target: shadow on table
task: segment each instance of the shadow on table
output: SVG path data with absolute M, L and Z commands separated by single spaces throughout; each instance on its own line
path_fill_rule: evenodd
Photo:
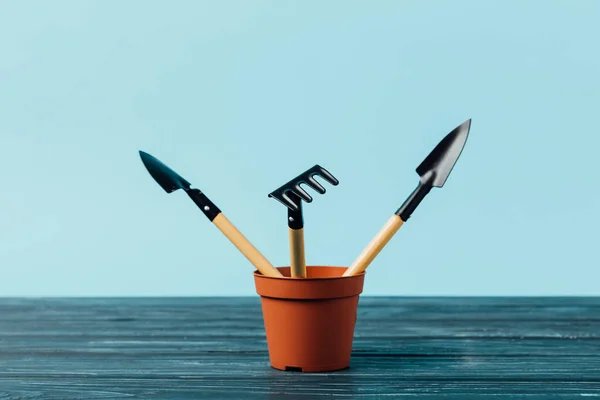
M 358 394 L 356 378 L 361 370 L 351 367 L 345 370 L 323 373 L 309 373 L 282 371 L 271 368 L 268 374 L 269 380 L 268 388 L 269 392 L 264 398 L 270 400 L 283 398 L 293 400 L 305 400 L 326 394 L 328 396 L 342 396 L 346 397 Z
M 367 350 L 357 350 L 353 352 L 352 359 L 350 367 L 344 370 L 325 373 L 307 373 L 277 370 L 272 368 L 266 373 L 268 394 L 263 397 L 270 400 L 281 398 L 305 400 L 322 396 L 332 396 L 351 397 L 361 395 L 373 396 L 384 395 L 397 395 L 405 390 L 398 383 L 406 380 L 421 379 L 432 376 L 447 375 L 448 367 L 464 363 L 466 355 L 443 346 L 435 346 L 429 345 L 416 350 L 405 348 L 395 351 Z M 407 393 L 412 393 L 410 388 Z

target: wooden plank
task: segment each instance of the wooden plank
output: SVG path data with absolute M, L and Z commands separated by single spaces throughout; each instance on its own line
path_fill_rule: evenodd
M 361 298 L 351 366 L 348 370 L 324 374 L 307 374 L 277 371 L 269 367 L 259 298 L 244 298 L 4 299 L 0 299 L 0 399 L 19 399 L 216 398 L 278 398 L 285 394 L 290 398 L 309 399 L 324 395 L 365 398 L 418 396 L 424 398 L 475 398 L 485 394 L 506 397 L 541 398 L 548 395 L 564 397 L 600 397 L 600 298 Z

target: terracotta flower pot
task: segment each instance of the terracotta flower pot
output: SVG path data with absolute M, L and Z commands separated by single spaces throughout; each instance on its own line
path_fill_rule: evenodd
M 310 372 L 318 372 L 339 370 L 349 367 L 359 298 L 363 289 L 364 273 L 355 276 L 341 277 L 347 267 L 321 266 L 307 266 L 307 278 L 290 278 L 290 267 L 277 268 L 285 277 L 266 277 L 255 271 L 254 276 L 257 293 L 261 296 L 262 309 L 271 366 L 277 369 Z

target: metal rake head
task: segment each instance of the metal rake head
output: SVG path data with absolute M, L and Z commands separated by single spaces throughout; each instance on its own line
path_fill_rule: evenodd
M 292 211 L 298 211 L 300 208 L 300 201 L 303 200 L 310 204 L 313 199 L 300 185 L 305 184 L 323 195 L 327 191 L 313 176 L 319 176 L 331 184 L 335 186 L 340 183 L 330 172 L 318 165 L 316 165 L 296 177 L 269 194 L 268 197 L 274 198 L 283 204 Z

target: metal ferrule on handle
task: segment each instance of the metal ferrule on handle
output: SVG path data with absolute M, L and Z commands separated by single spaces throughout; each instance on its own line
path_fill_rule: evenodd
M 281 277 L 282 275 L 248 240 L 223 214 L 219 208 L 203 193 L 198 189 L 190 189 L 186 191 L 188 195 L 201 210 L 211 222 L 213 222 L 221 231 L 256 268 L 262 274 L 266 276 Z
M 407 221 L 418 206 L 430 191 L 433 187 L 427 182 L 422 182 L 422 180 L 419 184 L 396 212 L 395 214 L 397 215 L 405 222 Z
M 221 211 L 207 196 L 198 189 L 189 189 L 185 191 L 193 201 L 201 210 L 212 223 L 214 219 Z

